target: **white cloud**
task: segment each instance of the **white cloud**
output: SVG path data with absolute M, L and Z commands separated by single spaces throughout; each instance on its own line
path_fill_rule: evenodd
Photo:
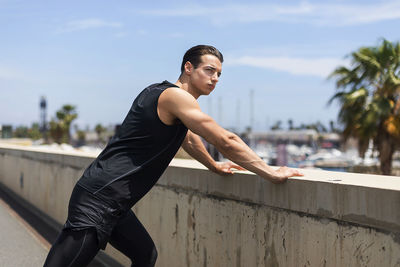
M 344 26 L 349 25 L 356 25 L 400 18 L 400 1 L 388 1 L 371 4 L 366 4 L 361 2 L 360 4 L 331 4 L 327 3 L 321 4 L 315 4 L 307 2 L 301 2 L 298 4 L 287 5 L 283 4 L 279 5 L 267 4 L 251 4 L 241 5 L 237 4 L 215 7 L 216 6 L 209 7 L 198 5 L 194 5 L 178 8 L 167 9 L 158 10 L 156 9 L 140 11 L 144 14 L 158 16 L 183 17 L 204 17 L 215 24 L 222 25 L 237 22 L 247 22 L 276 21 L 292 23 L 306 23 L 318 25 Z
M 337 67 L 340 65 L 347 65 L 345 61 L 335 58 L 311 58 L 289 57 L 264 57 L 242 56 L 244 57 L 232 58 L 228 58 L 226 61 L 226 65 L 233 66 L 249 66 L 262 68 L 286 72 L 296 75 L 306 75 L 317 76 L 325 78 Z
M 77 20 L 71 21 L 66 23 L 59 31 L 60 32 L 69 32 L 78 31 L 97 28 L 106 28 L 104 27 L 111 28 L 120 28 L 123 26 L 122 23 L 116 22 L 108 22 L 100 19 L 94 18 L 88 18 L 90 19 Z
M 367 4 L 353 5 L 333 5 L 321 6 L 316 10 L 320 15 L 316 15 L 315 21 L 324 24 L 339 25 L 343 26 L 350 25 L 357 25 L 376 22 L 395 19 L 400 19 L 400 1 L 390 1 L 392 2 L 387 2 L 365 5 Z

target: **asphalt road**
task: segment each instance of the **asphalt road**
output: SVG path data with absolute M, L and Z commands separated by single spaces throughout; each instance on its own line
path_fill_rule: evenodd
M 25 267 L 43 266 L 46 257 L 50 246 L 48 242 L 40 235 L 23 219 L 2 199 L 0 199 L 0 266 L 8 267 L 17 266 Z

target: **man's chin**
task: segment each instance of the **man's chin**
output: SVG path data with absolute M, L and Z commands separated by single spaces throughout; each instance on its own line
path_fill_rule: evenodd
M 212 94 L 210 93 L 214 90 L 207 90 L 209 91 L 205 91 L 203 95 L 207 95 Z
M 208 87 L 206 93 L 207 91 L 207 95 L 211 93 L 215 88 L 215 86 L 212 87 L 210 86 Z

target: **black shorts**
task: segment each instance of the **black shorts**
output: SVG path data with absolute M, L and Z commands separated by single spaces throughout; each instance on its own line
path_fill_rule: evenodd
M 68 208 L 68 215 L 67 220 L 62 229 L 82 230 L 90 228 L 92 227 L 96 229 L 99 247 L 104 250 L 114 227 L 123 214 L 130 210 L 121 210 L 121 208 L 117 207 L 93 194 L 78 184 L 76 184 L 72 192 Z

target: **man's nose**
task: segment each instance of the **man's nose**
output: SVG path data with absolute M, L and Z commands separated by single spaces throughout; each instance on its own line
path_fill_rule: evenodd
M 218 73 L 214 73 L 212 77 L 212 81 L 218 82 L 219 78 Z

